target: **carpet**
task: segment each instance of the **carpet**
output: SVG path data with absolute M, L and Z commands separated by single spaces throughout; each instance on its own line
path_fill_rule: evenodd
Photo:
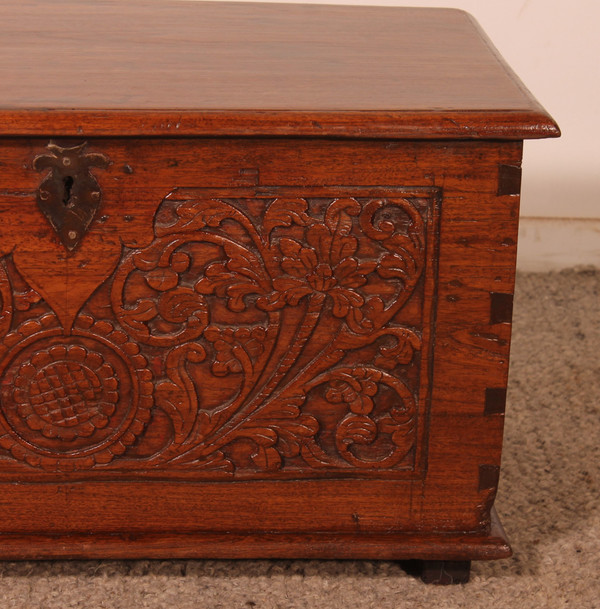
M 600 370 L 600 271 L 582 269 L 552 273 L 519 275 L 515 300 L 513 342 L 502 475 L 496 506 L 513 545 L 514 556 L 506 561 L 474 562 L 470 584 L 444 587 L 428 586 L 406 574 L 397 563 L 362 561 L 107 561 L 0 562 L 0 609 L 138 608 L 206 609 L 399 609 L 411 607 L 443 608 L 562 609 L 600 609 L 600 487 L 600 427 L 599 422 Z

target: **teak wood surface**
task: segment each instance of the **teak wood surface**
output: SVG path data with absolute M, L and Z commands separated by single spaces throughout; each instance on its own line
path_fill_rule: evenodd
M 14 0 L 0 4 L 0 82 L 0 132 L 9 135 L 289 135 L 351 137 L 470 138 L 519 139 L 557 136 L 559 130 L 554 122 L 511 71 L 470 15 L 460 10 L 306 5 L 132 0 L 101 0 L 90 4 L 73 0 Z
M 2 89 L 0 108 L 0 556 L 8 558 L 65 557 L 237 557 L 408 558 L 459 561 L 505 557 L 511 552 L 493 509 L 500 469 L 517 239 L 522 138 L 558 135 L 557 126 L 508 69 L 467 14 L 448 10 L 166 2 L 25 2 L 0 7 Z

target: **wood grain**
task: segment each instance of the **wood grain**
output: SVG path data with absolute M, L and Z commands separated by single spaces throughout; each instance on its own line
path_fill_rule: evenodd
M 518 223 L 522 138 L 558 136 L 558 127 L 520 83 L 467 14 L 452 10 L 192 2 L 28 0 L 0 6 L 0 217 L 0 556 L 4 558 L 262 557 L 427 559 L 436 582 L 468 577 L 468 560 L 507 557 L 511 550 L 492 510 L 500 472 Z
M 144 401 L 137 420 L 90 430 L 85 421 L 66 429 L 89 433 L 70 440 L 35 436 L 38 419 L 27 425 L 17 409 L 3 425 L 16 455 L 6 451 L 2 463 L 5 532 L 158 531 L 486 531 L 495 489 L 480 485 L 480 466 L 499 465 L 503 416 L 486 416 L 486 388 L 506 385 L 510 324 L 493 324 L 490 315 L 490 293 L 513 291 L 518 196 L 498 194 L 498 165 L 520 165 L 520 142 L 405 142 L 217 139 L 87 140 L 86 154 L 101 154 L 112 162 L 107 168 L 91 168 L 102 192 L 102 204 L 81 242 L 70 254 L 38 207 L 36 195 L 44 176 L 33 169 L 33 161 L 48 148 L 48 139 L 13 140 L 0 143 L 6 166 L 0 177 L 0 205 L 7 222 L 3 229 L 4 301 L 15 305 L 2 319 L 10 340 L 4 340 L 5 404 L 26 404 L 13 379 L 43 381 L 25 362 L 36 354 L 37 367 L 50 372 L 50 356 L 59 351 L 78 370 L 88 369 L 108 380 L 121 378 L 119 397 L 99 395 L 93 403 L 108 403 L 104 417 L 118 416 L 136 382 L 153 400 L 149 416 Z M 344 380 L 328 402 L 323 393 L 310 409 L 292 399 L 259 426 L 250 422 L 260 411 L 239 418 L 256 440 L 236 445 L 226 457 L 239 465 L 233 470 L 205 467 L 176 467 L 176 435 L 187 449 L 214 412 L 206 409 L 200 428 L 192 424 L 207 398 L 222 409 L 239 390 L 245 376 L 240 361 L 246 343 L 250 362 L 260 354 L 251 331 L 236 348 L 236 330 L 264 325 L 265 315 L 287 315 L 281 344 L 293 351 L 301 316 L 307 316 L 310 298 L 324 299 L 326 323 L 315 326 L 295 374 L 305 374 L 310 357 L 324 350 L 332 330 L 338 326 L 359 337 L 361 328 L 351 329 L 351 302 L 372 284 L 372 295 L 395 300 L 399 308 L 391 327 L 424 333 L 428 306 L 436 313 L 433 353 L 392 351 L 394 370 L 384 368 L 418 395 L 420 422 L 413 442 L 427 453 L 412 450 L 396 466 L 361 469 L 344 461 L 333 435 L 312 435 L 316 419 L 321 430 L 346 416 L 338 408 L 390 408 L 390 385 L 352 393 Z M 423 221 L 435 208 L 435 193 L 440 193 L 441 229 L 436 238 L 436 222 L 427 220 L 432 250 L 416 248 L 417 275 L 379 276 L 376 269 L 390 253 L 380 245 L 383 233 L 407 262 L 408 234 L 423 239 L 410 206 L 382 208 L 375 233 L 351 209 L 358 204 L 363 211 L 376 200 L 396 197 L 420 206 Z M 249 290 L 244 311 L 229 290 L 249 284 L 232 252 L 267 256 L 271 246 L 281 290 L 302 289 L 281 309 L 262 311 Z M 316 437 L 339 460 L 321 473 L 276 442 L 283 411 L 290 415 L 301 445 Z M 335 200 L 346 215 L 340 236 L 348 258 L 355 258 L 369 281 L 341 274 L 336 262 L 318 263 L 330 230 L 325 217 Z M 184 316 L 170 321 L 159 318 L 161 297 L 171 291 L 194 297 Z M 213 241 L 208 250 L 181 243 L 183 257 L 166 245 L 179 234 Z M 296 246 L 309 264 L 302 272 L 283 255 Z M 354 430 L 354 442 L 370 442 L 367 420 Z M 366 352 L 371 367 L 379 356 L 378 348 L 396 344 L 376 341 Z M 30 436 L 24 453 L 15 445 L 14 426 Z M 269 359 L 286 368 L 291 360 L 275 349 Z M 419 278 L 404 304 L 394 295 Z M 339 318 L 333 312 L 336 285 L 349 291 L 339 291 Z M 359 361 L 361 352 L 349 350 L 343 361 Z M 285 203 L 271 217 L 266 213 L 277 199 Z M 234 238 L 228 254 L 217 242 Z M 250 238 L 244 223 L 263 237 Z M 293 386 L 292 368 L 283 378 Z M 84 143 L 65 139 L 61 147 Z M 90 442 L 96 432 L 105 444 Z
M 99 1 L 90 4 L 67 0 L 14 0 L 0 6 L 0 78 L 4 84 L 0 96 L 0 133 L 7 135 L 289 135 L 355 137 L 482 138 L 486 137 L 515 139 L 558 136 L 558 127 L 510 70 L 469 15 L 455 10 L 200 2 Z
M 149 558 L 269 558 L 308 559 L 346 559 L 397 560 L 397 559 L 460 560 L 468 556 L 475 560 L 488 560 L 510 557 L 511 550 L 499 520 L 494 513 L 492 528 L 485 534 L 437 534 L 433 533 L 369 534 L 289 534 L 255 533 L 242 535 L 233 533 L 166 534 L 156 533 L 145 534 L 127 533 L 108 535 L 71 534 L 66 536 L 18 535 L 1 535 L 0 539 L 3 555 L 6 559 L 74 558 L 83 559 L 114 558 L 125 559 L 143 556 Z
M 139 396 L 121 400 L 136 376 L 153 382 L 155 403 L 160 412 L 153 433 L 163 433 L 146 447 L 153 456 L 116 466 L 129 472 L 138 469 L 220 478 L 274 475 L 301 476 L 358 475 L 389 470 L 414 471 L 422 458 L 416 438 L 424 421 L 426 402 L 418 397 L 426 392 L 432 331 L 432 308 L 438 205 L 436 189 L 308 188 L 270 188 L 266 194 L 232 189 L 174 189 L 156 211 L 151 244 L 109 261 L 104 274 L 89 275 L 91 265 L 84 265 L 93 297 L 79 285 L 80 298 L 74 296 L 68 265 L 62 271 L 51 256 L 42 258 L 18 245 L 14 269 L 32 286 L 43 276 L 56 289 L 42 291 L 51 312 L 29 318 L 3 337 L 9 366 L 3 369 L 5 416 L 0 421 L 6 435 L 0 441 L 17 459 L 56 473 L 100 466 L 103 472 L 113 469 L 112 458 L 124 450 L 120 411 L 139 408 Z M 131 444 L 142 430 L 137 416 L 126 436 Z M 57 232 L 58 241 L 70 254 L 72 243 Z M 119 430 L 106 447 L 106 430 L 111 426 Z M 221 381 L 218 389 L 207 390 L 217 377 Z M 13 269 L 7 269 L 6 279 L 12 284 Z M 393 369 L 404 366 L 403 379 Z M 89 410 L 88 391 L 95 406 Z M 74 190 L 82 178 L 75 174 Z M 103 333 L 102 345 L 94 338 Z

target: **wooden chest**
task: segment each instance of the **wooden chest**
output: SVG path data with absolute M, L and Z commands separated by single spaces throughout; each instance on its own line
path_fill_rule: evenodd
M 0 557 L 258 557 L 423 559 L 437 562 L 435 580 L 465 579 L 469 560 L 509 557 L 510 549 L 492 509 L 499 476 L 508 364 L 523 139 L 558 136 L 559 129 L 510 71 L 468 14 L 453 10 L 219 3 L 13 0 L 0 6 L 1 49 L 0 142 Z

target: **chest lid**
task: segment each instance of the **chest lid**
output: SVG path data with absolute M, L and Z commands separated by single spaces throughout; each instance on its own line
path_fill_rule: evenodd
M 92 3 L 75 0 L 7 0 L 0 4 L 0 135 L 69 135 L 80 136 L 135 135 L 170 136 L 259 135 L 394 138 L 520 139 L 559 136 L 559 128 L 508 67 L 469 14 L 451 9 L 201 2 L 174 0 L 98 0 Z

